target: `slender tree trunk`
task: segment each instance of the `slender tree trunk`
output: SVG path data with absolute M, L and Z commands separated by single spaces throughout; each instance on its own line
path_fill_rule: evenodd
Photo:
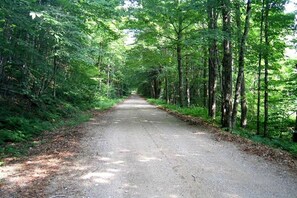
M 102 62 L 102 54 L 101 54 L 103 47 L 103 45 L 100 41 L 99 46 L 99 53 L 97 61 L 98 71 L 99 83 L 98 81 L 99 85 L 98 83 L 99 93 L 102 89 L 102 85 L 101 72 L 102 68 L 101 70 Z
M 222 106 L 222 117 L 221 124 L 222 122 L 222 127 L 228 129 L 226 130 L 231 130 L 232 128 L 231 118 L 232 116 L 232 53 L 231 32 L 231 4 L 230 0 L 222 0 L 222 7 L 223 27 L 223 31 L 225 35 L 223 42 L 223 51 L 222 72 Z
M 157 80 L 157 75 L 154 80 L 154 87 L 155 91 L 154 89 L 155 95 L 155 99 L 158 99 L 160 94 L 159 83 L 158 78 Z
M 295 129 L 293 135 L 293 142 L 297 142 L 297 109 L 296 111 L 295 114 L 296 112 L 295 119 Z M 296 67 L 297 70 L 297 64 L 295 65 Z
M 217 40 L 216 38 L 212 38 L 211 40 L 210 38 L 209 55 L 208 63 L 209 65 L 209 69 L 208 76 L 209 74 L 208 81 L 208 97 L 209 95 L 208 102 L 208 112 L 209 116 L 213 119 L 215 119 L 216 115 L 216 96 L 217 76 L 217 70 L 218 64 L 217 60 L 218 60 L 217 56 L 218 53 Z M 208 28 L 211 32 L 211 33 L 215 34 L 215 31 L 217 31 L 217 11 L 216 7 L 211 0 L 208 0 Z
M 260 119 L 260 115 L 261 99 L 261 81 L 262 63 L 262 59 L 263 51 L 262 53 L 263 35 L 263 30 L 264 16 L 265 0 L 262 0 L 262 6 L 261 17 L 260 34 L 260 48 L 259 52 L 258 69 L 258 81 L 257 98 L 257 135 L 261 134 L 260 133 L 260 123 L 261 123 Z
M 265 66 L 264 71 L 264 131 L 263 135 L 266 136 L 268 135 L 268 107 L 268 76 L 269 58 L 269 37 L 268 32 L 269 26 L 268 22 L 269 12 L 269 0 L 266 0 L 265 12 L 264 31 L 265 45 L 264 62 Z
M 2 81 L 4 74 L 3 76 L 4 72 L 3 73 L 4 70 L 4 58 L 1 54 L 0 52 L 0 87 L 2 82 Z
M 153 81 L 151 81 L 150 86 L 151 90 L 150 88 L 151 93 L 151 97 L 154 98 L 155 98 L 155 94 L 154 90 L 155 92 L 154 85 Z
M 208 95 L 207 82 L 207 50 L 204 55 L 204 61 L 203 76 L 203 103 L 204 107 L 207 107 L 207 99 Z
M 54 59 L 53 63 L 54 61 L 53 65 L 54 63 L 53 68 L 53 97 L 56 98 L 56 84 L 57 76 L 56 78 L 57 72 L 57 57 L 58 56 L 54 55 Z
M 188 58 L 188 56 L 186 56 L 185 63 L 185 79 L 186 91 L 187 107 L 191 106 L 190 105 L 191 100 L 190 93 L 190 85 L 189 72 L 190 68 Z
M 242 128 L 246 128 L 247 126 L 247 110 L 248 112 L 247 105 L 246 95 L 245 82 L 245 76 L 243 73 L 243 79 L 241 85 L 241 121 L 240 125 Z
M 293 142 L 297 142 L 297 111 L 294 113 L 296 113 L 295 122 L 295 127 L 292 139 L 293 139 Z
M 181 45 L 182 39 L 182 33 L 180 29 L 178 34 L 177 49 L 177 57 L 178 69 L 179 87 L 178 92 L 179 90 L 179 102 L 182 107 L 186 104 L 185 103 L 184 98 L 185 100 L 184 93 L 184 80 L 183 75 L 182 58 L 182 43 Z
M 109 99 L 110 95 L 110 65 L 108 65 L 107 68 L 107 96 Z
M 168 81 L 168 77 L 166 74 L 165 79 L 165 91 L 166 103 L 169 104 L 169 90 Z
M 242 84 L 245 79 L 244 78 L 244 59 L 246 47 L 246 41 L 248 36 L 249 28 L 249 24 L 251 12 L 251 0 L 248 0 L 247 2 L 246 13 L 245 25 L 243 34 L 241 37 L 239 53 L 238 68 L 238 74 L 236 82 L 235 91 L 234 102 L 233 106 L 232 121 L 232 127 L 235 127 L 236 124 L 237 112 L 239 102 L 239 98 L 242 92 L 241 90 Z

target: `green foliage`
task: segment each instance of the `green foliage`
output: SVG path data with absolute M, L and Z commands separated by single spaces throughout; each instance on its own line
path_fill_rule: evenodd
M 93 107 L 98 110 L 104 110 L 109 109 L 113 106 L 121 101 L 123 99 L 111 99 L 104 97 L 97 97 L 96 101 L 94 102 Z
M 201 118 L 208 122 L 213 121 L 217 124 L 219 123 L 219 118 L 215 120 L 213 120 L 209 119 L 207 109 L 204 107 L 197 106 L 185 107 L 181 107 L 178 105 L 171 104 L 167 104 L 164 100 L 158 99 L 148 99 L 149 102 L 156 105 L 159 105 L 166 108 L 167 109 L 169 109 L 181 114 L 190 116 L 197 117 Z
M 26 154 L 28 148 L 33 146 L 31 141 L 40 134 L 44 131 L 50 131 L 62 126 L 75 126 L 83 122 L 88 121 L 91 115 L 87 112 L 83 112 L 80 108 L 72 106 L 72 104 L 64 102 L 56 106 L 50 105 L 43 109 L 36 109 L 32 112 L 23 113 L 23 116 L 15 116 L 15 111 L 8 114 L 4 115 L 5 119 L 0 121 L 2 126 L 0 130 L 0 158 L 10 156 L 20 156 Z M 89 109 L 106 110 L 110 108 L 122 100 L 120 99 L 111 99 L 104 97 L 96 97 L 93 102 L 88 104 L 87 108 Z M 83 106 L 83 110 L 87 110 L 85 106 Z
M 269 138 L 258 135 L 256 135 L 254 131 L 249 130 L 251 129 L 246 129 L 237 128 L 237 129 L 232 131 L 232 133 L 239 135 L 242 137 L 249 139 L 255 142 L 267 145 L 274 148 L 278 148 L 287 151 L 293 155 L 295 157 L 297 157 L 297 144 L 290 141 L 290 135 L 284 136 L 281 138 Z M 207 109 L 199 107 L 182 108 L 176 105 L 168 104 L 163 100 L 157 99 L 147 99 L 150 103 L 161 106 L 165 108 L 176 112 L 183 115 L 188 115 L 193 117 L 197 117 L 205 121 L 206 122 L 218 125 L 220 121 L 219 119 L 213 120 L 209 120 Z
M 209 50 L 211 42 L 216 41 L 218 67 L 216 95 L 217 108 L 221 106 L 222 100 L 221 94 L 223 81 L 221 65 L 222 59 L 222 42 L 227 33 L 222 30 L 221 2 L 212 0 L 196 1 L 154 0 L 132 1 L 138 5 L 127 9 L 120 8 L 124 1 L 116 0 L 89 1 L 85 0 L 77 1 L 58 0 L 48 1 L 27 0 L 13 1 L 0 1 L 0 145 L 5 145 L 9 142 L 25 142 L 39 134 L 43 130 L 49 130 L 64 123 L 63 118 L 72 118 L 89 108 L 106 109 L 118 102 L 118 98 L 128 95 L 131 90 L 137 90 L 142 96 L 164 99 L 166 103 L 157 100 L 153 102 L 187 115 L 198 116 L 210 121 L 207 115 L 209 70 L 209 57 L 214 56 Z M 250 30 L 246 45 L 245 66 L 245 83 L 248 108 L 248 129 L 247 136 L 252 135 L 256 128 L 257 100 L 257 78 L 260 53 L 269 57 L 268 67 L 269 137 L 281 141 L 289 141 L 295 124 L 296 102 L 296 60 L 284 57 L 284 52 L 288 45 L 284 37 L 295 33 L 290 29 L 294 24 L 294 14 L 288 14 L 284 12 L 285 1 L 280 0 L 270 4 L 268 18 L 268 35 L 269 45 L 260 44 L 262 5 L 261 1 L 252 2 L 252 10 Z M 231 11 L 233 69 L 233 86 L 235 83 L 237 73 L 240 39 L 240 35 L 243 31 L 245 1 L 239 0 L 230 7 Z M 264 83 L 262 70 L 260 81 L 261 100 L 260 117 L 262 132 L 264 116 L 263 97 Z M 123 29 L 133 32 L 136 42 L 131 46 L 125 46 Z M 209 5 L 218 19 L 217 28 L 209 28 Z M 181 95 L 185 95 L 189 108 L 180 108 L 175 105 L 182 101 Z M 219 123 L 221 113 L 217 112 L 215 122 Z M 177 46 L 181 51 L 177 57 Z M 235 131 L 241 129 L 237 124 Z M 13 149 L 6 147 L 13 153 Z M 179 56 L 181 61 L 176 60 Z
M 92 108 L 96 108 L 101 110 L 110 108 L 124 95 L 128 94 L 129 90 L 124 81 L 123 73 L 125 64 L 125 48 L 119 22 L 123 11 L 118 8 L 121 2 L 117 0 L 105 1 L 70 1 L 62 0 L 46 1 L 23 0 L 19 1 L 0 1 L 0 148 L 0 152 L 20 155 L 23 147 L 14 146 L 22 144 L 26 145 L 35 137 L 45 130 L 50 130 L 63 125 L 74 125 L 88 119 L 89 115 L 81 112 Z

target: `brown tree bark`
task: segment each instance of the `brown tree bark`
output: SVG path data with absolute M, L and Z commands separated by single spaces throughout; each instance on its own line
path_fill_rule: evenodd
M 218 52 L 217 39 L 215 35 L 215 31 L 217 31 L 217 18 L 218 16 L 216 6 L 211 0 L 208 0 L 208 28 L 210 32 L 214 35 L 210 40 L 209 53 L 208 66 L 209 64 L 208 79 L 208 115 L 213 119 L 215 119 L 216 113 L 216 93 L 217 79 L 217 75 L 218 61 L 217 63 L 218 57 Z
M 247 110 L 248 112 L 247 105 L 246 93 L 245 84 L 245 77 L 243 73 L 243 79 L 241 85 L 241 121 L 240 125 L 242 128 L 246 128 L 247 126 Z
M 297 142 L 297 109 L 295 113 L 296 114 L 295 117 L 295 126 L 292 139 L 294 141 L 292 142 Z M 297 69 L 297 64 L 295 65 L 296 67 L 296 71 Z
M 237 115 L 237 111 L 239 102 L 239 98 L 241 94 L 245 95 L 246 94 L 241 92 L 246 90 L 241 90 L 244 79 L 244 59 L 245 55 L 246 41 L 248 36 L 250 19 L 251 11 L 251 0 L 249 0 L 247 1 L 246 12 L 245 25 L 243 34 L 241 37 L 240 41 L 238 65 L 238 72 L 235 89 L 235 93 L 233 106 L 232 119 L 232 127 L 235 127 L 236 123 Z M 246 111 L 244 112 L 240 112 L 242 113 L 246 113 Z M 247 116 L 242 116 L 245 117 Z
M 232 114 L 232 52 L 231 31 L 231 4 L 230 0 L 222 0 L 222 14 L 223 22 L 222 20 L 223 26 L 223 33 L 225 34 L 223 42 L 223 51 L 222 72 L 222 111 L 221 116 L 222 114 L 221 121 L 222 127 L 229 131 L 232 130 L 232 122 L 231 124 L 232 118 L 231 120 Z
M 261 78 L 262 66 L 261 61 L 262 63 L 262 59 L 263 51 L 262 53 L 263 36 L 263 32 L 264 14 L 265 0 L 262 0 L 262 8 L 261 17 L 260 34 L 260 48 L 259 52 L 258 69 L 258 80 L 257 97 L 257 135 L 261 134 L 260 133 L 260 116 L 261 98 Z
M 186 101 L 187 107 L 189 107 L 191 103 L 191 97 L 190 82 L 190 77 L 189 75 L 190 71 L 190 67 L 188 57 L 187 55 L 185 58 L 185 80 L 186 96 Z
M 207 77 L 207 62 L 208 60 L 207 55 L 207 51 L 205 51 L 204 56 L 204 62 L 203 77 L 203 103 L 204 107 L 207 107 L 207 100 L 208 94 L 207 79 L 206 81 Z
M 181 45 L 182 39 L 182 23 L 180 19 L 178 34 L 177 37 L 177 60 L 179 84 L 179 90 L 178 88 L 179 94 L 179 105 L 183 107 L 184 105 L 185 107 L 184 87 L 184 79 L 183 74 L 182 57 L 182 43 Z
M 266 0 L 265 10 L 264 19 L 264 33 L 265 43 L 264 62 L 264 130 L 263 135 L 266 136 L 268 135 L 268 109 L 269 111 L 268 102 L 268 76 L 269 58 L 269 35 L 268 31 L 269 27 L 268 19 L 269 15 L 269 0 Z
M 168 81 L 168 77 L 166 74 L 165 79 L 165 92 L 166 102 L 168 105 L 170 101 L 169 94 L 169 88 Z

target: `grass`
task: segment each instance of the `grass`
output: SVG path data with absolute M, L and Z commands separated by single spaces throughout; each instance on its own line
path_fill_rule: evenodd
M 98 97 L 91 103 L 82 107 L 72 105 L 72 104 L 63 102 L 55 106 L 48 106 L 41 108 L 35 109 L 31 111 L 25 112 L 15 108 L 6 107 L 2 105 L 1 109 L 0 124 L 0 165 L 2 164 L 1 159 L 8 157 L 19 157 L 27 154 L 29 149 L 35 146 L 34 139 L 40 135 L 45 131 L 51 131 L 64 126 L 76 126 L 90 119 L 91 115 L 87 110 L 92 109 L 102 111 L 110 108 L 121 101 L 121 99 L 110 99 L 102 97 Z
M 297 157 L 297 143 L 292 142 L 291 139 L 291 135 L 289 134 L 286 135 L 281 138 L 276 136 L 277 137 L 264 137 L 260 135 L 256 135 L 254 131 L 254 130 L 247 128 L 248 129 L 243 129 L 238 127 L 233 130 L 232 133 L 251 140 L 255 142 L 269 146 L 269 147 L 281 149 L 286 151 L 293 155 L 295 157 Z M 209 119 L 207 110 L 206 108 L 194 106 L 190 107 L 186 107 L 182 108 L 176 105 L 171 104 L 167 104 L 164 100 L 156 99 L 147 99 L 150 103 L 161 106 L 167 109 L 171 110 L 175 112 L 183 115 L 187 115 L 200 118 L 206 122 L 219 126 L 220 121 L 220 117 L 217 117 L 216 120 Z

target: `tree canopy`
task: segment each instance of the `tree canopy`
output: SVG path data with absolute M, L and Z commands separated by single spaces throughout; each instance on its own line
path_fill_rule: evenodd
M 287 56 L 288 49 L 296 50 L 296 13 L 287 13 L 285 7 L 288 2 L 284 0 L 273 1 L 269 0 L 244 1 L 240 0 L 204 0 L 200 1 L 184 0 L 65 0 L 1 0 L 0 5 L 0 128 L 0 144 L 10 141 L 21 140 L 26 131 L 19 123 L 28 123 L 32 125 L 40 120 L 54 120 L 67 115 L 76 109 L 89 109 L 93 102 L 106 98 L 110 99 L 129 95 L 133 89 L 143 96 L 163 100 L 167 103 L 186 108 L 198 107 L 205 110 L 207 119 L 218 123 L 223 128 L 230 131 L 246 128 L 253 134 L 274 138 L 283 138 L 289 141 L 292 135 L 297 139 L 296 109 L 297 105 L 296 74 L 297 56 Z M 133 43 L 126 42 L 129 36 Z

